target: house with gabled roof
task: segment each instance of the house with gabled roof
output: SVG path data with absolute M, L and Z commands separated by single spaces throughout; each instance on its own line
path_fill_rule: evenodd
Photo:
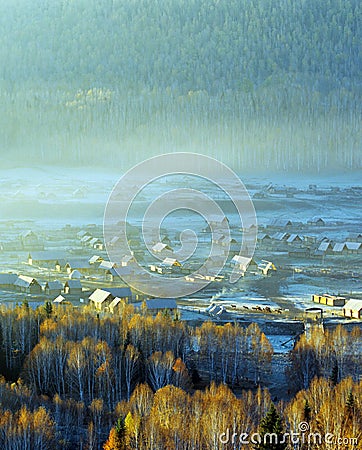
M 345 242 L 345 246 L 346 246 L 347 253 L 359 253 L 362 247 L 362 243 L 358 242 L 353 242 L 347 241 L 349 242 Z
M 14 285 L 18 291 L 26 293 L 37 294 L 41 293 L 42 292 L 42 288 L 38 281 L 34 278 L 29 276 L 19 275 L 17 279 L 14 283 Z
M 285 218 L 276 218 L 272 220 L 269 226 L 271 227 L 278 228 L 289 228 L 293 226 L 293 222 L 289 219 Z
M 99 266 L 99 269 L 105 270 L 109 270 L 112 269 L 117 268 L 117 264 L 113 262 L 103 260 Z
M 134 255 L 124 255 L 121 260 L 121 267 L 127 267 L 129 266 L 136 261 Z
M 286 240 L 287 243 L 290 244 L 300 244 L 304 241 L 303 236 L 301 236 L 297 234 L 291 234 Z
M 333 254 L 342 254 L 347 252 L 347 248 L 345 243 L 335 243 L 332 250 Z
M 171 247 L 167 244 L 165 243 L 159 242 L 155 244 L 151 249 L 154 253 L 161 253 L 167 251 L 172 251 Z
M 101 310 L 108 306 L 114 298 L 114 296 L 109 292 L 102 289 L 96 289 L 89 297 L 89 301 L 97 310 Z
M 94 237 L 88 241 L 87 244 L 94 249 L 99 250 L 103 250 L 104 246 L 103 241 L 101 239 Z
M 354 242 L 362 242 L 362 233 L 358 233 L 354 232 L 353 233 L 349 233 L 347 237 L 347 241 Z
M 89 264 L 99 264 L 104 260 L 103 257 L 96 255 L 94 255 L 88 260 Z
M 350 299 L 350 300 L 346 302 L 345 306 L 343 308 L 343 313 L 345 317 L 348 317 L 357 319 L 361 319 L 362 317 L 362 300 L 356 299 Z
M 81 244 L 84 246 L 90 245 L 89 244 L 89 242 L 94 238 L 91 235 L 87 234 L 88 235 L 84 235 L 80 240 Z
M 14 284 L 17 279 L 18 279 L 18 275 L 13 273 L 0 273 L 0 288 L 2 288 L 9 289 L 14 288 Z
M 271 235 L 272 240 L 273 239 L 279 241 L 287 241 L 287 240 L 290 236 L 290 234 L 285 232 L 277 232 Z
M 91 235 L 88 231 L 84 230 L 82 230 L 77 233 L 77 238 L 81 240 L 83 238 L 86 236 L 92 237 L 91 236 Z
M 251 258 L 242 256 L 240 255 L 235 255 L 231 260 L 230 262 L 231 266 L 235 267 L 237 269 L 242 272 L 246 272 L 247 269 L 252 260 Z
M 329 241 L 327 240 L 325 240 L 321 242 L 317 250 L 320 252 L 325 253 L 331 252 L 333 248 L 333 244 Z
M 269 275 L 277 270 L 275 265 L 270 261 L 264 260 L 260 260 L 262 261 L 258 264 L 258 268 L 261 273 L 266 276 Z
M 115 314 L 120 312 L 124 303 L 119 297 L 115 297 L 111 302 L 108 307 L 108 309 L 111 314 Z
M 46 294 L 50 296 L 50 295 L 54 296 L 55 295 L 60 295 L 64 287 L 62 283 L 58 280 L 54 280 L 56 281 L 49 281 L 45 283 L 45 285 L 44 290 Z
M 307 221 L 307 222 L 309 225 L 320 226 L 325 226 L 326 224 L 322 217 L 316 216 L 314 216 L 314 217 Z
M 65 265 L 64 267 L 68 274 L 75 270 L 79 271 L 81 273 L 88 273 L 94 270 L 94 265 L 89 263 L 89 259 L 85 258 L 87 259 L 69 259 Z
M 154 299 L 149 299 L 145 301 L 146 307 L 148 312 L 152 314 L 156 314 L 160 312 L 162 312 L 170 314 L 173 316 L 177 313 L 177 304 L 175 299 L 173 298 L 152 298 Z
M 69 279 L 71 280 L 67 280 L 64 286 L 64 290 L 65 294 L 73 295 L 74 296 L 78 296 L 82 295 L 82 285 L 80 280 L 78 279 Z

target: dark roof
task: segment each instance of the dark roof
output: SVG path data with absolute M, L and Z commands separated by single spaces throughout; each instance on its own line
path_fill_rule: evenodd
M 18 279 L 18 275 L 17 274 L 7 273 L 0 273 L 0 285 L 9 285 L 14 284 L 17 279 Z
M 65 283 L 65 287 L 66 286 L 73 289 L 82 288 L 82 284 L 81 284 L 80 280 L 74 279 L 70 280 L 69 280 Z
M 45 284 L 45 288 L 48 288 L 50 290 L 61 290 L 63 289 L 63 285 L 60 281 L 56 280 L 54 281 L 50 281 Z
M 30 252 L 29 256 L 35 261 L 54 262 L 58 261 L 62 259 L 66 258 L 66 253 L 64 253 L 56 251 L 48 251 L 44 251 Z
M 128 287 L 124 287 L 120 288 L 103 288 L 103 290 L 108 292 L 114 297 L 125 298 L 129 297 L 128 298 L 132 297 L 132 293 L 130 288 Z
M 75 259 L 73 260 L 67 260 L 67 264 L 66 265 L 70 267 L 72 269 L 82 269 L 93 268 L 92 264 L 90 264 L 88 259 Z
M 156 299 L 152 299 L 146 300 L 146 305 L 149 310 L 168 309 L 175 309 L 177 308 L 177 304 L 175 299 L 173 298 L 154 298 Z

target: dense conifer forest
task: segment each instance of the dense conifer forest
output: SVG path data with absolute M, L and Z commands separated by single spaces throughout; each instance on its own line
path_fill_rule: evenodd
M 92 0 L 86 1 L 17 0 L 0 2 L 0 136 L 1 154 L 25 162 L 87 165 L 95 163 L 107 166 L 118 163 L 125 168 L 151 155 L 172 151 L 196 151 L 217 157 L 239 169 L 248 168 L 290 170 L 354 169 L 361 167 L 361 3 L 357 0 L 306 0 L 299 2 L 284 0 L 211 0 L 142 0 L 138 1 Z

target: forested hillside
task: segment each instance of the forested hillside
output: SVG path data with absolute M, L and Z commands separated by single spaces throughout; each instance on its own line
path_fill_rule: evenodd
M 204 152 L 232 164 L 234 168 L 296 169 L 353 168 L 361 167 L 361 27 L 362 9 L 359 0 L 307 0 L 296 2 L 285 0 L 101 0 L 7 0 L 0 3 L 0 142 L 1 154 L 23 159 L 24 150 L 33 161 L 87 164 L 99 162 L 105 165 L 121 162 L 127 166 L 153 154 L 180 150 Z

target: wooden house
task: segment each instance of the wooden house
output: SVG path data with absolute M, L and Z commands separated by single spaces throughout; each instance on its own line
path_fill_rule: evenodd
M 97 238 L 93 238 L 88 241 L 88 245 L 94 249 L 99 250 L 103 250 L 104 246 L 103 241 L 101 239 Z
M 115 314 L 120 313 L 124 304 L 124 302 L 119 297 L 115 297 L 111 302 L 108 307 L 108 309 L 111 314 Z
M 287 238 L 286 242 L 289 244 L 301 244 L 303 241 L 303 237 L 297 234 L 292 234 Z
M 316 216 L 307 221 L 307 222 L 309 225 L 318 226 L 325 226 L 326 224 L 324 220 L 320 217 Z
M 118 288 L 104 288 L 102 289 L 108 292 L 115 298 L 117 297 L 124 301 L 129 302 L 132 300 L 132 292 L 130 288 L 128 287 L 120 287 L 122 288 L 116 287 Z
M 352 254 L 356 254 L 360 252 L 362 247 L 362 243 L 358 242 L 353 242 L 349 241 L 345 243 L 347 253 Z
M 100 265 L 99 264 L 99 269 L 106 270 L 106 271 L 112 269 L 117 268 L 117 264 L 113 262 L 109 261 L 102 261 Z
M 347 301 L 343 308 L 343 313 L 345 317 L 348 317 L 357 319 L 361 319 L 362 317 L 362 300 L 354 299 L 349 299 L 351 300 Z
M 347 236 L 347 241 L 352 242 L 358 242 L 362 243 L 362 233 L 349 233 L 348 238 Z
M 258 268 L 261 273 L 265 276 L 269 275 L 274 272 L 276 272 L 276 267 L 272 262 L 264 260 L 263 260 L 258 264 Z
M 77 233 L 77 238 L 80 240 L 86 236 L 91 237 L 91 235 L 88 231 L 84 230 L 82 230 Z
M 129 266 L 136 261 L 134 256 L 132 255 L 126 255 L 122 257 L 121 262 L 121 267 L 127 267 Z
M 155 244 L 151 249 L 154 253 L 165 253 L 170 252 L 172 251 L 171 247 L 167 244 L 162 242 L 159 242 Z
M 340 254 L 346 254 L 347 252 L 347 247 L 345 243 L 335 243 L 332 250 L 332 253 L 337 255 Z
M 147 311 L 152 314 L 155 315 L 160 312 L 167 313 L 173 316 L 178 313 L 177 312 L 177 304 L 175 299 L 173 298 L 156 298 L 152 299 L 149 299 L 145 301 Z
M 318 248 L 318 252 L 322 252 L 324 254 L 329 254 L 331 253 L 333 248 L 333 245 L 330 241 L 326 240 L 325 240 L 320 243 Z
M 109 305 L 114 298 L 112 294 L 109 292 L 102 289 L 96 289 L 89 297 L 89 302 L 98 310 L 102 310 L 109 306 Z
M 18 279 L 18 275 L 13 273 L 0 273 L 0 289 L 10 289 L 14 288 L 14 284 L 17 279 Z
M 46 282 L 44 289 L 45 293 L 50 296 L 53 296 L 60 295 L 63 289 L 63 285 L 60 281 L 56 280 L 54 281 L 50 281 Z
M 229 222 L 228 218 L 224 215 L 211 215 L 208 217 L 208 221 L 210 225 L 217 229 L 218 228 L 223 228 L 228 226 Z
M 277 219 L 273 219 L 269 225 L 269 227 L 274 228 L 282 228 L 282 229 L 286 228 L 290 228 L 293 226 L 293 222 L 289 219 L 281 218 L 275 218 Z
M 287 241 L 287 240 L 290 236 L 290 234 L 286 232 L 277 232 L 273 234 L 272 233 L 271 238 L 276 241 L 283 242 Z
M 65 253 L 46 250 L 42 251 L 37 251 L 33 252 L 33 251 L 29 253 L 27 263 L 30 265 L 36 266 L 42 268 L 46 268 L 54 270 L 60 271 L 63 266 L 64 268 L 66 255 Z
M 88 234 L 84 236 L 80 239 L 80 241 L 83 247 L 84 246 L 88 246 L 90 241 L 94 238 L 90 235 Z
M 82 285 L 80 280 L 78 279 L 72 279 L 65 282 L 64 289 L 65 294 L 68 294 L 74 296 L 81 296 L 82 294 Z
M 89 263 L 89 259 L 76 259 L 72 260 L 68 260 L 64 267 L 66 271 L 69 275 L 72 271 L 76 270 L 83 274 L 85 273 L 89 273 L 93 271 L 94 271 L 94 265 Z
M 242 256 L 240 255 L 236 255 L 231 259 L 230 263 L 231 265 L 232 266 L 241 272 L 246 272 L 247 269 L 252 260 L 250 259 L 252 258 Z
M 42 288 L 38 281 L 34 278 L 29 276 L 19 275 L 17 279 L 14 283 L 14 285 L 18 291 L 26 293 L 36 294 L 40 294 L 42 292 Z
M 104 260 L 101 256 L 95 255 L 94 255 L 88 260 L 89 264 L 94 265 L 99 265 Z
M 166 273 L 176 272 L 180 272 L 182 267 L 181 263 L 176 259 L 175 258 L 167 257 L 158 265 L 150 265 L 150 270 L 161 274 Z
M 312 297 L 313 302 L 329 306 L 338 307 L 344 306 L 346 302 L 346 298 L 344 297 L 337 296 L 326 294 L 313 294 Z

